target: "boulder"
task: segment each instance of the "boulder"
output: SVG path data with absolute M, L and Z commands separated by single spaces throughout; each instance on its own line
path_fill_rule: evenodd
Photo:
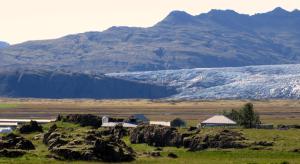
M 149 152 L 149 155 L 152 157 L 161 157 L 161 156 L 160 152 L 156 151 L 151 151 L 153 152 Z
M 263 141 L 258 141 L 260 142 L 255 142 L 254 145 L 261 146 L 272 146 L 275 144 L 273 142 Z
M 71 123 L 80 124 L 80 126 L 91 126 L 97 128 L 101 127 L 102 123 L 102 117 L 96 116 L 97 115 L 87 114 L 70 114 L 66 116 L 61 116 L 60 114 L 57 118 L 57 121 L 69 122 Z
M 30 121 L 30 123 L 22 125 L 19 129 L 20 133 L 22 134 L 26 133 L 39 132 L 43 132 L 42 126 L 41 126 L 35 121 Z
M 25 140 L 21 140 L 16 144 L 15 148 L 17 149 L 28 150 L 34 150 L 35 148 L 35 147 L 32 143 L 31 141 L 27 140 L 23 139 Z
M 171 152 L 169 154 L 168 152 L 168 157 L 171 158 L 177 158 L 179 157 L 175 154 Z
M 44 144 L 48 144 L 49 139 L 50 141 L 49 137 L 55 130 L 56 132 L 57 126 L 56 124 L 53 124 L 48 131 L 48 132 L 44 134 L 43 138 L 43 142 Z
M 224 149 L 231 148 L 244 148 L 248 146 L 247 144 L 243 142 L 245 139 L 242 135 L 241 133 L 229 130 L 221 130 L 214 134 L 195 135 L 191 137 L 184 138 L 183 143 L 184 147 L 189 149 L 189 151 L 196 151 L 203 150 L 209 148 L 220 148 Z
M 116 125 L 115 127 L 105 128 L 100 128 L 96 130 L 92 130 L 87 133 L 90 134 L 86 137 L 92 137 L 89 135 L 98 136 L 96 137 L 107 136 L 112 136 L 116 138 L 116 139 L 120 139 L 125 136 L 128 136 L 129 134 L 129 132 L 127 128 L 125 128 L 121 125 Z
M 26 152 L 22 150 L 10 149 L 2 149 L 4 150 L 0 150 L 0 157 L 4 157 L 13 158 L 23 156 L 25 153 L 26 155 Z
M 167 127 L 155 125 L 141 125 L 131 131 L 130 135 L 130 139 L 131 143 L 135 144 L 140 143 L 146 143 L 149 145 L 159 147 L 169 146 L 173 146 L 180 147 L 182 144 L 182 134 L 178 132 L 176 128 Z
M 18 135 L 11 133 L 5 136 L 1 137 L 0 142 L 0 150 L 7 149 L 13 149 L 30 150 L 34 150 L 35 148 L 31 141 L 28 140 Z
M 198 128 L 193 126 L 190 126 L 188 129 L 188 131 L 193 131 L 198 130 Z
M 98 138 L 94 144 L 93 151 L 97 157 L 102 159 L 104 161 L 109 162 L 113 162 L 130 161 L 134 160 L 134 158 L 135 154 L 132 148 L 127 146 L 124 141 L 120 140 L 114 140 L 111 138 L 100 138 L 99 140 Z
M 100 133 L 96 130 L 89 131 L 87 135 L 79 135 L 67 137 L 59 130 L 55 124 L 49 130 L 44 136 L 43 142 L 47 145 L 49 150 L 54 154 L 56 159 L 79 160 L 94 160 L 92 161 L 99 160 L 109 162 L 118 162 L 129 161 L 134 160 L 135 154 L 133 150 L 129 147 L 121 140 L 117 137 L 109 136 L 105 136 Z
M 163 148 L 161 147 L 157 147 L 153 150 L 158 151 L 163 151 Z
M 67 145 L 59 147 L 52 149 L 52 151 L 50 151 L 58 156 L 58 159 L 77 160 L 97 160 L 97 159 L 93 153 L 92 150 L 85 150 L 85 148 L 81 146 L 80 148 L 79 146 L 75 148 L 74 146 L 70 147 Z

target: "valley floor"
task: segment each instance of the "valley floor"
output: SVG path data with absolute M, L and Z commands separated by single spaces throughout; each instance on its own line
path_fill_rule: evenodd
M 135 113 L 143 113 L 152 120 L 169 120 L 178 117 L 187 120 L 189 125 L 195 125 L 200 121 L 212 115 L 222 113 L 223 110 L 229 110 L 233 108 L 238 108 L 250 101 L 244 100 L 198 101 L 184 102 L 172 102 L 139 100 L 51 100 L 29 99 L 0 99 L 0 118 L 39 118 L 50 119 L 54 118 L 59 114 L 89 113 L 100 115 L 108 115 L 118 117 L 125 117 Z M 185 148 L 164 147 L 162 153 L 162 157 L 147 157 L 139 156 L 133 163 L 193 163 L 213 164 L 216 163 L 229 164 L 252 163 L 262 163 L 277 164 L 284 163 L 295 164 L 300 163 L 300 156 L 299 152 L 292 152 L 296 149 L 300 149 L 300 129 L 279 130 L 275 129 L 270 130 L 248 129 L 234 129 L 243 133 L 248 140 L 255 141 L 270 141 L 274 142 L 274 146 L 261 150 L 253 150 L 252 148 L 238 149 L 212 149 L 196 152 L 188 152 Z M 271 100 L 269 101 L 251 101 L 254 105 L 255 109 L 260 113 L 262 121 L 269 124 L 300 124 L 300 101 L 288 100 Z M 41 140 L 32 141 L 37 149 L 22 157 L 18 158 L 0 158 L 0 163 L 66 163 L 71 161 L 60 161 L 46 157 L 48 153 L 47 146 L 43 144 Z M 153 151 L 156 148 L 143 144 L 131 144 L 128 138 L 124 138 L 125 142 L 140 154 Z M 73 124 L 65 123 L 61 123 L 59 126 L 75 129 L 73 133 L 90 130 L 87 128 L 83 128 Z M 178 159 L 172 159 L 167 157 L 168 152 L 172 152 L 178 155 Z M 26 138 L 31 139 L 39 133 L 24 135 Z M 43 125 L 46 131 L 52 123 Z M 87 162 L 73 161 L 72 163 L 85 163 Z
M 256 111 L 258 111 L 261 117 L 262 123 L 275 124 L 293 124 L 300 123 L 300 101 L 294 100 L 271 100 L 261 101 L 239 100 L 228 100 L 206 101 L 161 101 L 139 100 L 99 100 L 71 99 L 59 100 L 37 99 L 0 99 L 0 118 L 28 118 L 51 119 L 56 118 L 58 114 L 71 114 L 78 113 L 87 114 L 87 113 L 99 115 L 105 115 L 117 117 L 126 117 L 132 114 L 142 113 L 152 120 L 163 120 L 167 121 L 179 117 L 188 121 L 192 125 L 196 125 L 198 122 L 216 114 L 221 114 L 225 110 L 237 109 L 248 102 L 252 102 Z

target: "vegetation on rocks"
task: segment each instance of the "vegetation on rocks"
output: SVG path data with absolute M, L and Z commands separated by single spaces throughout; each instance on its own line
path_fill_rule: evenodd
M 80 124 L 80 126 L 88 126 L 97 127 L 95 128 L 101 127 L 102 123 L 102 117 L 89 114 L 70 114 L 66 116 L 59 115 L 57 118 L 57 121 L 60 121 L 73 123 Z
M 39 132 L 43 132 L 42 126 L 41 126 L 35 121 L 31 121 L 27 124 L 25 124 L 20 127 L 19 130 L 20 133 L 26 133 Z
M 54 158 L 72 160 L 79 160 L 98 161 L 98 160 L 111 162 L 128 161 L 134 160 L 135 154 L 133 150 L 125 144 L 125 142 L 112 135 L 106 136 L 102 136 L 101 133 L 89 133 L 77 134 L 75 137 L 74 134 L 66 134 L 54 124 L 52 125 L 47 133 L 45 133 L 43 142 L 48 146 L 48 150 L 54 154 Z
M 11 133 L 7 135 L 1 137 L 0 142 L 0 158 L 1 156 L 8 157 L 18 157 L 23 155 L 29 150 L 34 150 L 35 148 L 35 147 L 32 143 L 32 142 L 20 136 L 13 133 Z

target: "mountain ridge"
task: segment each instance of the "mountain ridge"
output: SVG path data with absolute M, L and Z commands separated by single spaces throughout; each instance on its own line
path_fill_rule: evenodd
M 172 69 L 187 69 L 203 67 L 237 67 L 251 65 L 294 64 L 300 63 L 300 18 L 297 10 L 291 12 L 280 9 L 276 9 L 268 13 L 251 15 L 240 14 L 231 10 L 213 10 L 207 13 L 194 16 L 182 11 L 173 11 L 164 19 L 153 26 L 148 28 L 130 27 L 113 27 L 101 32 L 89 32 L 65 36 L 57 39 L 37 41 L 32 41 L 10 46 L 0 50 L 0 67 L 10 66 L 11 65 L 22 67 L 26 67 L 26 65 L 34 65 L 41 68 L 47 67 L 77 71 L 94 71 L 102 73 L 161 70 Z M 271 14 L 272 13 L 284 13 L 279 16 Z
M 172 88 L 163 86 L 141 83 L 114 78 L 99 74 L 87 73 L 73 72 L 61 70 L 57 70 L 53 71 L 49 70 L 23 69 L 2 68 L 0 71 L 0 97 L 25 98 L 82 98 L 105 99 L 132 99 L 136 98 L 149 99 L 155 99 L 167 97 L 177 92 Z
M 5 48 L 9 46 L 9 43 L 1 41 L 0 42 L 0 49 L 3 48 Z

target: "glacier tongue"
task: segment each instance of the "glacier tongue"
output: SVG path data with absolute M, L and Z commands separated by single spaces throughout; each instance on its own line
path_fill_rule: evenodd
M 193 69 L 171 70 L 140 72 L 116 73 L 106 74 L 109 76 L 139 82 L 170 86 L 177 88 L 178 94 L 172 96 L 171 99 L 296 99 L 300 98 L 300 67 L 299 63 L 294 65 L 276 65 L 256 66 L 238 67 L 216 68 L 199 68 Z

